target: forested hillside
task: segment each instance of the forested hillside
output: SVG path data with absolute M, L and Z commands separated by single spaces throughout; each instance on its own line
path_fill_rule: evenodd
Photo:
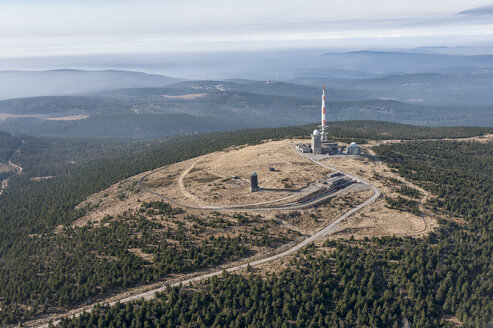
M 289 83 L 251 81 L 247 82 L 195 81 L 175 84 L 159 88 L 138 88 L 103 91 L 80 95 L 39 97 L 12 99 L 0 101 L 0 130 L 16 134 L 26 133 L 39 135 L 90 136 L 151 139 L 166 136 L 245 128 L 259 128 L 278 127 L 313 123 L 320 121 L 320 87 L 303 86 Z M 328 119 L 332 121 L 355 120 L 375 120 L 432 126 L 491 126 L 493 119 L 492 105 L 486 103 L 453 104 L 436 102 L 430 103 L 399 100 L 390 96 L 368 96 L 364 90 L 334 87 L 326 90 Z M 357 95 L 351 95 L 354 91 L 358 90 Z
M 10 159 L 14 152 L 19 146 L 21 143 L 20 139 L 9 134 L 4 132 L 0 132 L 0 187 L 3 181 L 9 178 L 13 173 L 11 169 L 7 164 L 8 160 Z
M 27 320 L 34 315 L 78 304 L 87 299 L 104 295 L 116 288 L 128 287 L 158 279 L 171 272 L 179 272 L 216 264 L 228 259 L 246 255 L 248 251 L 239 240 L 212 239 L 201 246 L 193 248 L 180 231 L 168 231 L 166 236 L 183 244 L 181 250 L 168 249 L 161 243 L 162 248 L 154 250 L 156 267 L 151 267 L 128 250 L 132 245 L 144 243 L 149 240 L 163 240 L 158 234 L 143 236 L 137 239 L 128 235 L 129 231 L 135 233 L 153 228 L 160 232 L 161 227 L 143 225 L 138 215 L 129 214 L 121 219 L 126 223 L 94 228 L 86 227 L 59 231 L 54 228 L 60 225 L 67 226 L 84 213 L 84 209 L 75 210 L 75 206 L 88 196 L 125 178 L 141 172 L 235 145 L 254 144 L 266 139 L 287 137 L 307 134 L 311 127 L 296 127 L 279 130 L 273 129 L 214 133 L 148 142 L 127 142 L 110 140 L 21 136 L 26 143 L 16 162 L 25 168 L 23 174 L 11 178 L 9 186 L 0 198 L 0 252 L 2 260 L 0 266 L 0 319 L 4 324 Z M 51 177 L 37 181 L 30 179 L 42 175 Z M 188 256 L 193 262 L 186 265 L 181 261 Z
M 139 219 L 141 215 L 162 215 L 172 220 L 180 209 L 171 209 L 165 204 L 142 204 L 142 211 L 127 214 L 101 226 L 67 227 L 84 213 L 84 209 L 75 210 L 75 206 L 88 196 L 130 176 L 155 168 L 235 145 L 254 144 L 267 139 L 306 136 L 313 130 L 313 125 L 278 129 L 264 129 L 221 132 L 146 142 L 132 142 L 94 138 L 90 139 L 1 135 L 8 139 L 25 140 L 25 145 L 14 162 L 24 167 L 23 173 L 10 179 L 9 186 L 0 198 L 0 319 L 3 325 L 23 321 L 43 313 L 62 310 L 128 287 L 159 280 L 171 272 L 180 272 L 209 266 L 249 254 L 251 245 L 258 245 L 266 239 L 263 235 L 231 240 L 214 238 L 192 247 L 186 236 L 191 231 L 167 230 Z M 436 193 L 438 183 L 427 173 L 430 167 L 439 167 L 443 180 L 447 174 L 459 176 L 461 182 L 441 191 L 440 197 L 454 200 L 450 205 L 439 198 L 432 205 L 439 211 L 467 217 L 467 225 L 444 224 L 442 230 L 424 240 L 404 239 L 386 239 L 363 242 L 364 249 L 352 242 L 344 243 L 329 252 L 328 258 L 339 259 L 336 274 L 329 271 L 332 260 L 303 258 L 299 269 L 294 268 L 285 273 L 285 294 L 280 295 L 268 286 L 276 283 L 253 278 L 268 293 L 290 304 L 289 315 L 269 318 L 269 313 L 260 312 L 266 324 L 297 320 L 300 303 L 304 308 L 312 290 L 314 299 L 299 317 L 303 325 L 309 323 L 311 313 L 318 312 L 317 321 L 341 322 L 392 325 L 405 319 L 418 328 L 422 320 L 433 326 L 447 314 L 452 314 L 472 325 L 477 322 L 484 322 L 491 317 L 491 300 L 484 295 L 491 294 L 486 263 L 491 252 L 491 237 L 486 227 L 491 224 L 491 210 L 484 212 L 479 206 L 491 203 L 491 144 L 469 144 L 444 142 L 417 142 L 383 146 L 377 150 L 390 164 L 396 158 L 402 163 L 401 172 L 416 171 L 422 186 Z M 346 122 L 332 129 L 334 137 L 345 139 L 396 139 L 400 134 L 407 138 L 426 138 L 465 137 L 491 132 L 488 128 L 424 128 L 376 122 Z M 154 256 L 152 265 L 128 250 L 137 245 L 144 247 L 165 238 L 172 240 L 177 245 L 174 249 L 164 242 L 160 247 L 145 249 Z M 358 304 L 361 278 L 368 282 L 374 272 L 377 289 Z M 200 296 L 210 309 L 209 320 L 217 320 L 215 313 L 222 307 L 214 303 L 215 295 L 212 290 L 209 296 Z M 233 276 L 216 284 L 230 284 L 241 300 L 243 291 L 235 285 L 244 279 Z M 305 268 L 318 267 L 303 284 L 304 295 L 296 280 L 306 273 Z M 237 317 L 244 312 L 241 303 L 234 303 L 237 308 L 222 306 L 229 314 Z M 166 322 L 193 322 L 192 318 L 165 317 Z M 428 158 L 427 166 L 418 166 L 421 157 L 432 151 L 433 156 Z M 186 302 L 195 296 L 187 291 L 176 292 Z M 314 285 L 330 295 L 329 301 L 321 299 Z M 153 318 L 159 312 L 146 314 L 145 307 L 139 306 L 145 317 Z M 335 281 L 353 281 L 347 286 L 334 286 Z M 129 326 L 134 318 L 132 305 L 128 310 Z M 201 218 L 197 218 L 198 232 L 203 230 Z M 368 312 L 359 319 L 357 309 L 362 313 L 366 306 Z M 434 295 L 441 286 L 442 291 L 439 299 Z M 244 317 L 253 319 L 256 314 L 252 312 Z M 50 177 L 42 180 L 31 180 L 40 176 Z M 230 296 L 219 304 L 229 304 Z M 96 313 L 90 320 L 100 320 Z M 453 199 L 456 190 L 460 198 Z M 481 203 L 469 201 L 481 198 Z M 314 249 L 314 257 L 321 255 Z M 144 306 L 155 307 L 155 302 Z M 356 310 L 348 311 L 353 304 Z
M 19 145 L 20 141 L 20 139 L 11 135 L 8 133 L 0 131 L 0 163 L 4 163 L 8 161 L 8 160 Z
M 158 327 L 170 326 L 199 327 L 359 327 L 364 326 L 387 327 L 454 327 L 452 319 L 457 318 L 466 327 L 486 327 L 493 320 L 492 277 L 491 255 L 493 247 L 491 231 L 492 220 L 493 160 L 493 144 L 446 141 L 423 141 L 381 146 L 375 150 L 403 176 L 431 191 L 437 197 L 428 205 L 436 211 L 455 218 L 442 220 L 440 229 L 423 239 L 388 237 L 361 241 L 327 242 L 328 249 L 308 248 L 300 258 L 294 259 L 289 268 L 264 278 L 252 273 L 246 277 L 225 274 L 220 278 L 212 278 L 197 289 L 183 287 L 171 288 L 152 301 L 98 308 L 90 314 L 62 322 L 61 327 L 83 327 L 87 326 Z

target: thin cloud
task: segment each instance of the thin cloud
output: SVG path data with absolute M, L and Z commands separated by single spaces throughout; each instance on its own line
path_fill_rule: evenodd
M 480 16 L 486 16 L 493 15 L 493 5 L 488 5 L 490 6 L 486 6 L 478 7 L 463 11 L 459 12 L 459 15 L 463 15 Z
M 492 41 L 493 21 L 486 15 L 493 7 L 480 7 L 463 11 L 463 16 L 456 13 L 465 8 L 462 0 L 450 0 L 447 6 L 443 6 L 441 1 L 422 0 L 396 5 L 393 1 L 384 0 L 376 6 L 364 0 L 336 0 L 330 1 L 306 0 L 301 8 L 296 0 L 240 0 L 226 3 L 221 0 L 212 0 L 205 2 L 194 0 L 145 1 L 141 2 L 106 0 L 83 2 L 79 0 L 48 0 L 44 2 L 8 0 L 0 12 L 0 58 L 37 55 L 65 55 L 117 53 L 147 53 L 193 51 L 245 50 L 254 47 L 272 49 L 276 47 L 300 48 L 309 46 L 358 48 L 364 42 L 370 43 L 378 41 L 378 45 L 393 47 L 398 40 L 403 44 L 409 42 L 407 47 L 416 47 L 436 44 L 445 45 L 463 45 L 463 40 L 480 40 Z M 469 6 L 481 5 L 484 0 L 470 0 Z

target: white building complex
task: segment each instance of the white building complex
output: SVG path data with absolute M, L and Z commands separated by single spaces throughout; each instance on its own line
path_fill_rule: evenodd
M 324 86 L 323 85 L 322 104 L 322 125 L 320 126 L 320 130 L 316 129 L 311 135 L 311 144 L 303 144 L 301 143 L 296 146 L 298 151 L 305 153 L 322 154 L 335 155 L 339 154 L 356 155 L 360 155 L 360 147 L 354 142 L 351 143 L 346 152 L 345 151 L 346 146 L 339 147 L 338 143 L 335 141 L 329 141 L 327 136 L 328 134 L 328 130 L 326 124 L 325 94 Z

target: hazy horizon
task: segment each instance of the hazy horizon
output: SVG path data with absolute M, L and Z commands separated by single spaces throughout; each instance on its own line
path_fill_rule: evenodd
M 493 7 L 486 1 L 470 1 L 466 4 L 457 0 L 447 2 L 447 7 L 438 1 L 418 1 L 396 4 L 387 0 L 377 5 L 360 0 L 324 2 L 309 0 L 300 5 L 294 1 L 237 1 L 233 3 L 210 1 L 205 4 L 198 1 L 176 2 L 143 1 L 137 4 L 129 1 L 63 1 L 52 0 L 43 2 L 7 0 L 3 2 L 0 17 L 0 57 L 4 63 L 0 69 L 15 69 L 15 60 L 26 58 L 35 58 L 42 62 L 50 58 L 65 58 L 87 56 L 151 55 L 162 54 L 261 51 L 279 51 L 287 49 L 326 49 L 330 51 L 342 51 L 372 49 L 409 49 L 423 47 L 449 47 L 453 49 L 466 49 L 473 53 L 489 53 L 493 42 Z

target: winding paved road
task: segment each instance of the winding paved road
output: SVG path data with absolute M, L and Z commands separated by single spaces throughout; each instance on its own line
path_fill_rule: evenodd
M 363 181 L 358 177 L 342 172 L 352 179 L 360 180 L 362 184 L 366 185 L 375 192 L 370 198 L 338 217 L 337 219 L 321 230 L 285 251 L 262 259 L 256 260 L 242 264 L 233 266 L 224 270 L 220 270 L 190 278 L 171 284 L 170 286 L 184 285 L 205 280 L 212 277 L 221 275 L 223 271 L 234 272 L 248 267 L 248 265 L 255 267 L 287 256 L 294 253 L 313 242 L 326 237 L 334 231 L 339 223 L 354 214 L 358 211 L 372 203 L 381 196 L 381 192 L 377 187 L 365 181 Z M 161 287 L 157 288 L 118 300 L 118 302 L 123 303 L 129 302 L 141 299 L 149 300 L 154 298 L 156 293 L 165 291 L 168 285 L 167 283 L 163 283 Z M 73 310 L 65 314 L 57 317 L 77 317 L 85 312 L 89 312 L 95 304 L 79 309 Z M 304 154 L 299 154 L 312 161 L 316 164 L 340 173 L 341 171 L 335 168 L 320 162 L 316 157 Z M 145 191 L 161 197 L 175 204 L 180 204 L 152 191 L 147 190 L 141 186 L 141 182 L 148 176 L 160 170 L 160 169 L 146 175 L 139 180 L 139 185 Z M 96 304 L 104 304 L 114 305 L 116 301 L 108 303 L 103 301 Z M 44 324 L 37 327 L 47 328 L 49 324 Z M 53 321 L 55 325 L 59 323 L 60 319 Z M 202 209 L 211 209 L 209 208 L 199 208 Z

